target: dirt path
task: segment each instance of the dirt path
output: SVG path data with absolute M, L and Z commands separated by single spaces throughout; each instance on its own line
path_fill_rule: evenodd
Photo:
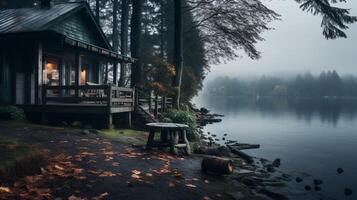
M 158 152 L 147 152 L 132 148 L 128 145 L 112 141 L 96 136 L 88 136 L 70 133 L 70 131 L 60 128 L 52 128 L 29 125 L 18 126 L 0 121 L 0 136 L 20 139 L 28 143 L 36 145 L 48 153 L 48 162 L 37 175 L 25 177 L 15 182 L 14 187 L 9 186 L 11 190 L 4 198 L 18 199 L 39 197 L 38 199 L 110 199 L 185 199 L 252 199 L 246 189 L 237 183 L 225 178 L 214 178 L 201 174 L 200 169 L 201 158 L 195 157 L 178 157 Z M 246 197 L 242 198 L 243 193 Z

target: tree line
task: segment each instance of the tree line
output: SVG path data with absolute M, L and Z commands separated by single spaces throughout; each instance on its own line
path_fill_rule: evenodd
M 298 74 L 295 78 L 289 79 L 285 79 L 277 77 L 263 75 L 262 77 L 256 80 L 248 81 L 242 81 L 237 78 L 219 77 L 208 83 L 204 93 L 209 96 L 221 96 L 225 97 L 234 96 L 268 96 L 301 97 L 305 98 L 314 97 L 357 97 L 357 76 L 351 75 L 340 76 L 335 70 L 331 71 L 322 71 L 319 76 L 315 76 L 310 73 Z
M 268 7 L 260 0 L 87 0 L 97 20 L 110 40 L 114 51 L 119 52 L 124 55 L 130 55 L 138 60 L 132 66 L 120 65 L 118 84 L 122 86 L 130 85 L 141 88 L 145 91 L 152 90 L 157 94 L 175 96 L 177 101 L 187 102 L 202 89 L 203 80 L 209 71 L 210 65 L 228 61 L 237 58 L 243 52 L 253 59 L 260 59 L 260 51 L 256 48 L 256 44 L 263 39 L 261 33 L 272 28 L 268 25 L 272 21 L 280 19 L 280 15 Z M 345 31 L 349 25 L 357 21 L 357 17 L 350 15 L 350 9 L 342 8 L 339 3 L 347 2 L 345 0 L 295 0 L 302 10 L 322 17 L 322 34 L 328 39 L 342 38 L 347 37 Z M 8 8 L 29 7 L 39 2 L 38 0 L 0 0 L 0 8 Z M 72 1 L 74 0 L 53 0 L 55 3 Z M 113 72 L 112 66 L 107 69 Z

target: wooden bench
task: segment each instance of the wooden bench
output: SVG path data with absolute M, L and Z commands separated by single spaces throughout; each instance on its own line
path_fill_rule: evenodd
M 189 128 L 187 125 L 174 123 L 150 123 L 145 125 L 147 127 L 149 131 L 149 135 L 146 148 L 148 150 L 152 149 L 154 147 L 162 148 L 169 147 L 171 152 L 175 154 L 177 154 L 177 150 L 178 148 L 182 148 L 184 149 L 186 154 L 189 155 L 190 153 L 190 148 L 189 143 L 187 137 L 187 129 Z M 160 141 L 155 141 L 155 135 L 156 131 L 160 133 Z

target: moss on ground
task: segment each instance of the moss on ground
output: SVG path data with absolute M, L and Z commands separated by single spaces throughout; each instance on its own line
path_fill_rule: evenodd
M 110 129 L 106 130 L 102 130 L 100 133 L 100 135 L 106 138 L 111 139 L 125 143 L 130 144 L 141 145 L 145 145 L 147 141 L 148 134 L 145 132 L 132 129 Z
M 0 177 L 5 177 L 9 176 L 14 177 L 25 174 L 34 172 L 34 171 L 38 170 L 41 164 L 44 160 L 44 155 L 35 147 L 22 142 L 17 140 L 0 137 Z

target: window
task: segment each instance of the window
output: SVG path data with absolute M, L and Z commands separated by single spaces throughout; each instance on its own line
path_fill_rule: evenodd
M 55 85 L 53 86 L 59 85 L 59 71 L 58 60 L 53 58 L 45 58 L 45 68 L 43 71 L 43 78 L 44 84 L 49 85 Z
M 87 68 L 87 66 L 86 65 L 82 65 L 81 69 L 80 80 L 80 85 L 85 85 L 88 80 L 87 73 L 88 73 Z

